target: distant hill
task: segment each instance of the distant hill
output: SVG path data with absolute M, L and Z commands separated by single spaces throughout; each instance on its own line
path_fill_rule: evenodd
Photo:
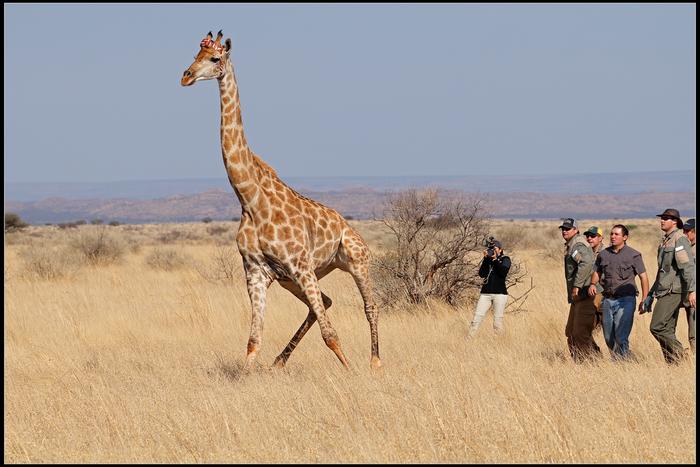
M 651 217 L 667 207 L 675 207 L 685 216 L 695 216 L 695 173 L 669 171 L 654 173 L 635 173 L 529 176 L 372 177 L 292 177 L 283 180 L 302 194 L 336 209 L 344 215 L 358 219 L 372 218 L 379 215 L 388 194 L 408 188 L 435 187 L 449 193 L 477 193 L 486 199 L 489 211 L 497 218 L 556 218 L 566 216 L 597 218 Z M 5 211 L 18 213 L 24 220 L 36 224 L 98 219 L 133 223 L 197 221 L 206 217 L 229 220 L 240 215 L 240 207 L 227 179 L 194 179 L 101 183 L 55 183 L 51 184 L 5 183 Z
M 541 175 L 502 175 L 495 173 L 489 176 L 460 175 L 448 176 L 380 177 L 376 176 L 354 177 L 282 177 L 283 181 L 298 191 L 321 192 L 370 189 L 380 191 L 394 191 L 412 187 L 433 186 L 470 192 L 494 192 L 570 193 L 583 194 L 617 194 L 645 192 L 695 192 L 695 171 L 665 171 L 659 172 Z M 95 183 L 5 183 L 5 199 L 16 201 L 38 201 L 46 198 L 101 199 L 121 198 L 130 199 L 156 199 L 170 196 L 193 194 L 219 189 L 230 191 L 230 186 L 226 176 L 214 178 L 130 181 Z

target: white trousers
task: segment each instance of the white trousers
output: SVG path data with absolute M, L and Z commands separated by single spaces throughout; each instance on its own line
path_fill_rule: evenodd
M 474 335 L 478 329 L 489 308 L 493 305 L 494 313 L 494 330 L 498 331 L 502 331 L 503 327 L 503 318 L 508 296 L 507 294 L 481 294 L 477 303 L 476 310 L 470 326 L 469 335 L 470 336 Z

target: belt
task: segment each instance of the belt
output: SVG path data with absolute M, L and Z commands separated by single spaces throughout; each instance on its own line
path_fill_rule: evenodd
M 635 295 L 628 294 L 624 295 L 616 294 L 612 292 L 603 292 L 602 295 L 606 298 L 621 298 L 625 297 L 630 296 L 634 297 Z

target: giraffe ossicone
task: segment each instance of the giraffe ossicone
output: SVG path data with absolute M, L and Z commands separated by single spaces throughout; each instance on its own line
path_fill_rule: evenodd
M 327 346 L 345 367 L 349 366 L 341 347 L 339 338 L 326 313 L 333 301 L 321 292 L 318 281 L 336 268 L 351 274 L 363 299 L 365 313 L 370 329 L 371 368 L 381 367 L 378 343 L 378 311 L 374 300 L 369 272 L 370 250 L 360 235 L 337 211 L 301 195 L 284 183 L 272 168 L 259 158 L 249 147 L 244 134 L 238 88 L 230 57 L 231 39 L 221 44 L 223 34 L 221 30 L 213 41 L 211 32 L 200 43 L 200 51 L 181 79 L 182 86 L 189 86 L 200 80 L 217 79 L 220 93 L 222 158 L 229 180 L 242 208 L 241 220 L 236 240 L 243 262 L 252 312 L 250 336 L 248 340 L 245 369 L 251 368 L 261 347 L 263 323 L 267 289 L 275 280 L 307 305 L 309 311 L 304 321 L 274 362 L 277 367 L 284 366 L 290 356 L 310 327 L 318 321 L 322 336 Z

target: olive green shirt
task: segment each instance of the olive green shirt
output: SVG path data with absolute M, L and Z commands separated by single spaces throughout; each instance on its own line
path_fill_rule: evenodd
M 579 288 L 579 296 L 587 296 L 587 291 L 580 291 L 590 285 L 594 262 L 594 255 L 590 246 L 582 234 L 578 233 L 566 243 L 566 250 L 564 258 L 564 266 L 567 289 L 567 299 L 568 303 L 573 303 L 572 290 L 575 286 Z
M 690 292 L 695 292 L 695 265 L 694 256 L 690 242 L 680 229 L 675 228 L 665 234 L 658 250 L 657 262 L 659 268 L 655 282 L 652 288 L 655 297 L 660 297 L 672 293 L 686 294 Z

